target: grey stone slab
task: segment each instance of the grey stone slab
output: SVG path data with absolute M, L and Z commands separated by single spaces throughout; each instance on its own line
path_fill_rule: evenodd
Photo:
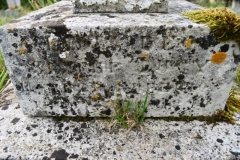
M 76 13 L 90 12 L 91 13 L 95 12 L 99 13 L 106 12 L 125 12 L 131 13 L 135 12 L 142 13 L 146 13 L 157 12 L 155 13 L 164 12 L 168 12 L 168 0 L 74 0 L 73 3 L 73 12 Z
M 71 2 L 61 2 L 33 13 L 4 26 L 0 30 L 1 43 L 10 77 L 15 87 L 19 103 L 25 114 L 36 116 L 57 116 L 61 115 L 70 116 L 100 116 L 114 113 L 113 105 L 119 94 L 125 99 L 140 100 L 145 98 L 146 92 L 149 92 L 149 96 L 147 117 L 211 115 L 220 109 L 224 108 L 235 74 L 238 60 L 235 55 L 239 53 L 239 46 L 234 42 L 218 43 L 214 35 L 210 33 L 209 28 L 205 25 L 194 23 L 183 16 L 179 12 L 198 8 L 198 6 L 182 1 L 170 1 L 170 14 L 142 13 L 122 14 L 118 13 L 98 14 L 89 13 L 81 14 L 72 14 L 72 7 Z M 220 64 L 215 64 L 212 58 L 223 54 L 226 59 L 222 60 Z
M 41 117 L 31 117 L 27 116 L 22 113 L 17 102 L 8 106 L 0 106 L 0 159 L 49 159 L 53 158 L 60 159 L 79 159 L 98 160 L 115 159 L 119 160 L 136 159 L 167 160 L 200 160 L 204 159 L 225 160 L 235 160 L 240 159 L 240 148 L 239 144 L 240 138 L 240 125 L 231 125 L 224 123 L 217 124 L 216 126 L 208 125 L 204 122 L 193 121 L 188 123 L 184 122 L 167 122 L 160 120 L 153 120 L 149 119 L 143 123 L 144 129 L 144 133 L 137 129 L 131 130 L 128 134 L 125 129 L 110 128 L 110 123 L 106 120 L 95 120 L 83 122 L 71 121 L 55 121 L 51 118 Z

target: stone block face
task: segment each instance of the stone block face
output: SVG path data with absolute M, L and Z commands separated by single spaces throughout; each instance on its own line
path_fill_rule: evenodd
M 223 110 L 234 78 L 237 65 L 236 54 L 240 53 L 237 43 L 233 42 L 219 43 L 206 26 L 194 23 L 178 13 L 162 14 L 90 14 L 72 15 L 70 2 L 61 2 L 52 6 L 31 14 L 7 25 L 3 26 L 0 30 L 1 44 L 9 73 L 12 81 L 15 86 L 19 103 L 25 114 L 36 116 L 57 116 L 61 115 L 70 116 L 99 116 L 112 114 L 117 95 L 121 95 L 123 99 L 143 100 L 149 91 L 149 97 L 147 117 L 186 116 L 213 115 L 219 108 Z M 183 1 L 176 1 L 176 6 Z M 191 3 L 185 3 L 191 7 Z M 182 10 L 176 7 L 176 10 Z
M 157 12 L 155 13 L 162 12 L 168 12 L 168 0 L 74 0 L 73 3 L 73 12 L 76 13 L 90 12 L 91 13 L 98 12 L 96 13 L 105 12 L 121 12 L 119 13 L 126 12 L 140 12 L 144 13 Z

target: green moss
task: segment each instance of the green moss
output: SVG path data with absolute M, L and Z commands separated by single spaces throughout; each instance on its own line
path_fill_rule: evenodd
M 231 11 L 226 8 L 215 8 L 211 9 L 206 9 L 191 11 L 183 13 L 183 15 L 187 16 L 187 17 L 195 22 L 199 23 L 203 23 L 207 25 L 214 34 L 217 37 L 218 41 L 223 42 L 233 40 L 237 41 L 239 45 L 240 43 L 240 19 L 235 12 Z

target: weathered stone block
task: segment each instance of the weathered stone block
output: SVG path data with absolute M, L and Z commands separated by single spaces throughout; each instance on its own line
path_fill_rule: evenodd
M 72 14 L 71 2 L 61 2 L 47 8 L 40 10 L 4 26 L 0 30 L 1 44 L 9 73 L 12 81 L 15 86 L 20 105 L 24 112 L 29 115 L 40 116 L 55 116 L 59 115 L 74 116 L 100 116 L 104 114 L 111 114 L 113 110 L 113 105 L 119 93 L 125 99 L 144 99 L 146 92 L 149 92 L 149 106 L 146 116 L 150 117 L 211 115 L 219 109 L 223 109 L 231 87 L 237 66 L 236 55 L 240 52 L 237 43 L 233 42 L 219 43 L 206 25 L 193 23 L 180 14 L 181 11 L 198 8 L 190 3 L 183 1 L 169 1 L 169 14 L 119 14 L 115 13 L 101 14 Z
M 145 13 L 154 12 L 168 12 L 168 0 L 74 0 L 73 3 L 74 8 L 73 9 L 74 13 L 91 12 L 89 13 L 98 12 L 141 12 Z

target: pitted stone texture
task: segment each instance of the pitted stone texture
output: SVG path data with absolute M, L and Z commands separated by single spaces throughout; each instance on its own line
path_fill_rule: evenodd
M 168 0 L 73 0 L 73 12 L 76 13 L 90 12 L 91 13 L 98 12 L 96 13 L 107 12 L 129 12 L 127 13 L 134 12 L 144 13 L 157 12 L 155 13 L 164 12 L 168 12 Z
M 0 35 L 4 56 L 11 79 L 15 87 L 21 108 L 26 114 L 36 116 L 56 116 L 60 115 L 73 116 L 101 116 L 105 114 L 113 114 L 113 106 L 119 94 L 125 99 L 143 100 L 147 91 L 149 92 L 149 97 L 147 117 L 184 116 L 212 115 L 219 109 L 223 109 L 234 78 L 237 65 L 235 56 L 239 53 L 238 45 L 234 42 L 218 43 L 207 27 L 203 25 L 194 23 L 177 13 L 163 14 L 91 14 L 71 15 L 71 2 L 61 2 L 52 6 L 26 16 L 1 28 Z M 212 61 L 212 56 L 222 51 L 226 57 L 219 65 Z M 183 1 L 175 1 L 176 11 L 179 5 Z M 191 9 L 186 7 L 180 11 Z M 194 5 L 187 3 L 189 7 Z
M 73 121 L 66 122 L 64 121 L 55 121 L 51 118 L 41 117 L 30 117 L 22 114 L 21 110 L 16 103 L 11 105 L 0 107 L 0 159 L 26 159 L 33 160 L 37 159 L 48 160 L 55 158 L 57 160 L 71 159 L 88 160 L 105 160 L 109 159 L 124 160 L 136 159 L 163 160 L 200 160 L 204 159 L 229 160 L 240 160 L 240 125 L 230 125 L 225 123 L 221 123 L 216 125 L 208 125 L 204 122 L 192 121 L 194 122 L 167 122 L 160 120 L 153 120 L 149 119 L 144 122 L 144 134 L 138 129 L 131 130 L 127 135 L 127 131 L 123 129 L 111 128 L 109 122 L 105 120 L 95 120 L 83 122 Z

